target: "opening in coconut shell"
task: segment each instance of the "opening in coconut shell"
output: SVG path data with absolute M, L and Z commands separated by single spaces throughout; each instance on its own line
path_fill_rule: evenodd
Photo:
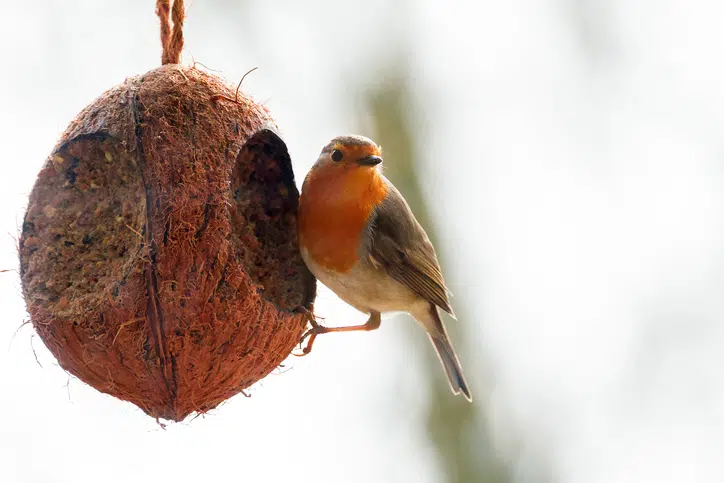
M 103 94 L 74 119 L 43 167 L 31 193 L 20 241 L 21 279 L 28 310 L 36 330 L 63 368 L 103 392 L 131 402 L 153 417 L 180 421 L 193 412 L 205 412 L 267 375 L 289 355 L 306 328 L 305 317 L 292 311 L 299 306 L 311 307 L 316 291 L 315 281 L 299 255 L 296 233 L 298 194 L 286 145 L 275 133 L 267 110 L 242 94 L 238 103 L 212 99 L 216 96 L 234 97 L 233 91 L 219 79 L 197 69 L 168 65 L 129 80 Z

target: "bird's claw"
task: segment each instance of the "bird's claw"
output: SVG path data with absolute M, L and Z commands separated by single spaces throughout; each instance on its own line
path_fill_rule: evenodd
M 317 317 L 310 310 L 303 306 L 299 306 L 294 311 L 304 315 L 307 321 L 312 327 L 303 334 L 299 341 L 300 346 L 304 343 L 305 339 L 309 338 L 306 345 L 302 350 L 302 353 L 292 353 L 294 356 L 301 357 L 305 356 L 311 352 L 314 341 L 319 334 L 325 333 L 329 330 L 317 322 Z
M 312 328 L 307 331 L 301 338 L 299 343 L 301 347 L 301 345 L 307 337 L 309 338 L 306 345 L 302 350 L 302 354 L 293 354 L 300 357 L 310 354 L 313 344 L 315 340 L 318 335 L 323 334 L 329 332 L 328 328 L 320 325 L 315 322 Z

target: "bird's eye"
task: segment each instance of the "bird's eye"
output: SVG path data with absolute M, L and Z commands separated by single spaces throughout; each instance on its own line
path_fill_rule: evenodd
M 332 151 L 331 155 L 331 159 L 336 162 L 337 162 L 341 161 L 343 157 L 343 153 L 339 150 L 336 150 L 336 149 Z

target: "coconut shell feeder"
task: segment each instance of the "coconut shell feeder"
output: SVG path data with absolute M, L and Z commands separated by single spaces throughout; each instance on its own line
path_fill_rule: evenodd
M 65 370 L 102 392 L 133 403 L 152 417 L 180 421 L 190 414 L 206 412 L 269 374 L 293 351 L 308 325 L 300 307 L 311 309 L 317 285 L 299 254 L 296 233 L 298 195 L 289 155 L 267 110 L 213 75 L 178 64 L 182 44 L 183 2 L 157 1 L 163 48 L 162 66 L 106 91 L 71 122 L 42 168 L 31 193 L 19 243 L 23 293 L 34 329 Z

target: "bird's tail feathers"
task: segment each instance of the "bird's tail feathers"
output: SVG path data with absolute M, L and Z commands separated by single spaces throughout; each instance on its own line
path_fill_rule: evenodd
M 465 379 L 461 365 L 448 336 L 447 331 L 440 317 L 437 307 L 431 306 L 432 317 L 436 319 L 436 323 L 438 330 L 434 333 L 427 331 L 430 339 L 437 353 L 439 359 L 446 373 L 451 390 L 455 394 L 462 394 L 468 401 L 472 402 L 472 397 L 469 388 Z

